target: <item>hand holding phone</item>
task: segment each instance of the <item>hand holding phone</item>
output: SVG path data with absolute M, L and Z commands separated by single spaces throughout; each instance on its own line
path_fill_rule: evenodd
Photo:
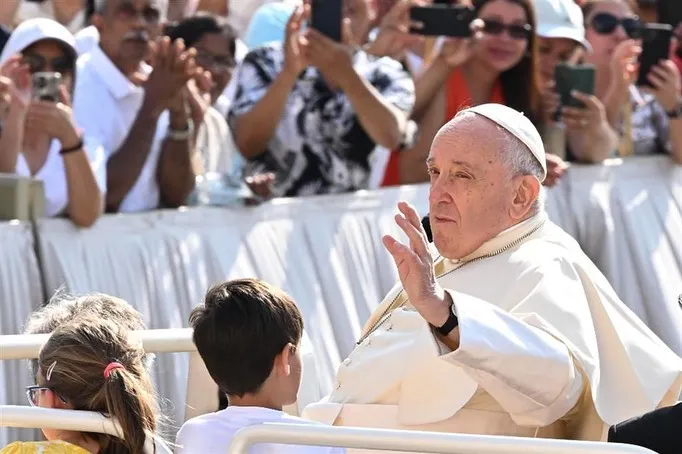
M 664 60 L 668 60 L 670 53 L 673 27 L 666 24 L 647 24 L 642 31 L 642 51 L 639 61 L 639 69 L 637 81 L 637 85 L 643 86 L 654 87 L 649 79 L 651 70 Z
M 342 42 L 343 38 L 342 28 L 343 18 L 343 0 L 312 0 L 311 7 L 311 27 L 320 32 L 329 38 L 337 42 Z
M 410 33 L 428 36 L 440 36 L 466 38 L 472 36 L 472 29 L 471 25 L 475 18 L 475 13 L 471 7 L 459 5 L 451 5 L 436 4 L 427 6 L 418 6 L 410 8 L 410 20 L 417 25 L 410 26 Z
M 60 87 L 62 83 L 62 77 L 60 73 L 56 72 L 37 72 L 32 75 L 32 89 L 33 99 L 57 103 L 60 99 Z
M 556 90 L 560 97 L 560 103 L 561 107 L 566 107 L 585 108 L 585 104 L 576 98 L 572 93 L 579 92 L 583 94 L 590 95 L 594 94 L 595 76 L 595 68 L 591 65 L 571 65 L 562 63 L 555 66 L 555 76 Z

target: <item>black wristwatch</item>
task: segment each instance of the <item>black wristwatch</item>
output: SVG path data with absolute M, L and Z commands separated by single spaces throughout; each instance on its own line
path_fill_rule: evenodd
M 669 119 L 677 119 L 682 117 L 682 99 L 678 99 L 677 106 L 673 109 L 670 111 L 666 111 L 666 115 L 667 115 Z
M 434 327 L 438 333 L 444 336 L 448 336 L 459 324 L 457 315 L 455 313 L 455 306 L 452 302 L 449 312 L 449 316 L 445 323 L 440 327 Z

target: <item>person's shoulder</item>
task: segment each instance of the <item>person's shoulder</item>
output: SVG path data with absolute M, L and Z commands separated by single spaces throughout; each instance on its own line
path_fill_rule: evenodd
M 50 442 L 17 442 L 9 444 L 0 450 L 0 454 L 83 454 L 87 454 L 87 451 L 78 446 L 59 441 L 54 441 Z
M 280 42 L 271 42 L 266 44 L 256 47 L 248 51 L 248 52 L 244 57 L 243 63 L 249 63 L 254 64 L 272 62 L 281 62 L 284 58 L 282 43 Z
M 183 449 L 187 452 L 197 452 L 201 450 L 207 442 L 217 440 L 212 434 L 224 432 L 216 430 L 216 426 L 220 424 L 220 412 L 216 413 L 210 413 L 198 416 L 185 422 L 177 433 L 175 443 L 179 448 L 181 453 Z

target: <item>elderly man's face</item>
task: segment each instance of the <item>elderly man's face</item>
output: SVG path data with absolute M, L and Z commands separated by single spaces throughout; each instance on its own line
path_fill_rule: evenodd
M 435 245 L 442 256 L 451 259 L 459 259 L 473 252 L 485 242 L 515 223 L 514 217 L 519 216 L 516 208 L 519 185 L 508 166 L 500 159 L 500 152 L 508 146 L 504 133 L 492 122 L 475 114 L 467 114 L 455 120 L 440 131 L 434 140 L 427 163 L 430 176 L 430 221 Z

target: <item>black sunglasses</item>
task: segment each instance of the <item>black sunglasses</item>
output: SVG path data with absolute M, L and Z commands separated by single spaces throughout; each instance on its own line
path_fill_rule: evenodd
M 598 13 L 593 16 L 590 23 L 595 32 L 599 34 L 610 34 L 614 32 L 619 25 L 623 27 L 628 37 L 632 39 L 637 39 L 641 38 L 643 26 L 639 19 L 634 17 L 629 17 L 621 18 L 609 13 Z
M 484 20 L 483 32 L 490 35 L 499 36 L 506 30 L 511 38 L 518 40 L 526 40 L 530 38 L 532 31 L 532 27 L 528 24 L 523 25 L 513 24 L 506 24 L 497 20 Z
M 28 65 L 31 73 L 50 71 L 57 72 L 63 74 L 73 72 L 73 62 L 71 58 L 65 56 L 61 56 L 50 59 L 47 59 L 43 56 L 39 54 L 33 54 L 29 53 L 22 56 L 23 61 Z

